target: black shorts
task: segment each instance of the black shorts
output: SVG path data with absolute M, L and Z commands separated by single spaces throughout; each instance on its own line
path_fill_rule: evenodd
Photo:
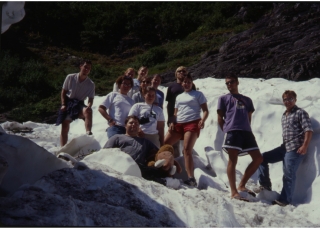
M 231 149 L 235 149 L 239 150 L 238 155 L 239 156 L 247 155 L 249 151 L 257 150 L 259 149 L 253 133 L 249 131 L 235 130 L 226 133 L 224 143 L 222 147 L 225 152 L 228 153 L 227 149 L 229 148 Z

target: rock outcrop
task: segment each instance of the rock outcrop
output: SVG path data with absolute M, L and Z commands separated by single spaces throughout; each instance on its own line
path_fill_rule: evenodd
M 189 71 L 194 73 L 194 78 L 204 78 L 209 77 L 220 78 L 224 77 L 227 72 L 235 72 L 239 77 L 262 78 L 266 79 L 278 77 L 296 81 L 307 80 L 319 76 L 320 74 L 320 4 L 315 2 L 303 3 L 274 3 L 274 8 L 269 14 L 265 15 L 250 29 L 233 36 L 221 46 L 218 52 L 209 52 L 203 55 L 202 60 L 197 64 L 189 67 Z M 174 72 L 169 72 L 163 75 L 165 79 L 164 83 L 169 82 L 174 80 Z

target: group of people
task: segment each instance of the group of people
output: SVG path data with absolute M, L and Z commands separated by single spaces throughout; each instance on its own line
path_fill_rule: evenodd
M 118 77 L 113 87 L 113 91 L 106 95 L 105 99 L 99 106 L 98 110 L 102 116 L 106 119 L 107 124 L 106 131 L 108 140 L 104 148 L 112 148 L 117 147 L 131 156 L 138 164 L 142 172 L 143 177 L 154 180 L 160 183 L 165 183 L 162 176 L 153 169 L 147 166 L 148 162 L 154 159 L 155 154 L 162 146 L 169 145 L 176 146 L 183 139 L 183 149 L 182 154 L 184 155 L 186 171 L 189 178 L 183 182 L 193 187 L 197 185 L 194 175 L 193 159 L 192 154 L 193 147 L 200 133 L 200 129 L 204 128 L 205 122 L 209 114 L 206 99 L 202 92 L 195 90 L 192 77 L 183 66 L 178 67 L 175 73 L 176 81 L 168 89 L 166 100 L 168 103 L 168 131 L 165 135 L 165 119 L 163 111 L 164 93 L 158 89 L 162 79 L 159 73 L 148 77 L 148 67 L 142 66 L 138 71 L 138 77 L 135 79 L 135 70 L 129 67 L 122 75 Z M 87 135 L 91 135 L 92 117 L 92 112 L 91 108 L 93 100 L 94 94 L 87 93 L 89 100 L 88 106 L 85 106 L 83 102 L 84 98 L 77 95 L 81 93 L 83 94 L 90 90 L 87 85 L 95 85 L 88 77 L 91 67 L 91 61 L 85 60 L 80 66 L 80 72 L 75 74 L 68 75 L 63 86 L 61 97 L 62 104 L 68 104 L 61 107 L 59 117 L 62 127 L 60 140 L 61 146 L 64 146 L 67 142 L 70 123 L 75 119 L 74 113 L 78 113 L 78 118 L 85 119 Z M 180 151 L 176 149 L 174 157 L 180 156 Z M 74 78 L 74 81 L 70 82 L 70 77 Z
M 247 198 L 240 196 L 239 191 L 244 191 L 255 197 L 255 192 L 259 192 L 263 190 L 271 191 L 271 182 L 269 174 L 269 163 L 283 162 L 283 187 L 279 198 L 271 203 L 280 206 L 285 206 L 292 203 L 292 198 L 294 191 L 297 170 L 305 154 L 310 143 L 313 131 L 308 113 L 304 110 L 296 106 L 297 96 L 295 92 L 291 90 L 286 90 L 282 96 L 283 103 L 286 109 L 281 118 L 283 142 L 282 145 L 270 151 L 265 152 L 261 154 L 251 128 L 251 122 L 252 114 L 255 110 L 251 99 L 239 93 L 238 89 L 239 81 L 237 76 L 233 74 L 228 74 L 225 79 L 225 83 L 230 93 L 219 97 L 217 110 L 218 118 L 218 124 L 225 134 L 224 142 L 222 147 L 224 151 L 228 153 L 229 159 L 227 169 L 227 173 L 231 190 L 231 197 L 238 200 L 249 201 Z M 238 157 L 247 154 L 251 155 L 252 161 L 246 169 L 237 188 L 236 183 L 235 169 Z M 246 188 L 246 184 L 249 179 L 257 170 L 260 186 L 253 191 Z
M 119 148 L 124 152 L 130 155 L 138 164 L 144 178 L 166 185 L 166 180 L 154 167 L 147 167 L 148 162 L 154 159 L 156 152 L 163 146 L 172 145 L 174 149 L 174 157 L 180 156 L 179 145 L 183 139 L 183 153 L 186 172 L 189 178 L 183 182 L 191 186 L 198 186 L 194 176 L 194 168 L 192 150 L 209 114 L 206 98 L 201 91 L 195 89 L 192 76 L 183 65 L 178 67 L 175 72 L 176 81 L 168 87 L 166 96 L 168 120 L 167 119 L 168 133 L 164 134 L 165 120 L 163 111 L 164 95 L 158 88 L 161 83 L 161 76 L 157 74 L 148 77 L 148 67 L 142 66 L 138 71 L 137 79 L 133 68 L 128 68 L 122 76 L 118 77 L 113 88 L 113 92 L 109 93 L 98 109 L 107 122 L 106 130 L 108 138 L 104 148 Z M 296 92 L 289 90 L 285 91 L 282 96 L 286 110 L 282 116 L 283 144 L 275 149 L 261 154 L 251 128 L 251 118 L 255 109 L 251 99 L 239 93 L 238 89 L 239 81 L 237 76 L 229 73 L 224 80 L 229 93 L 219 97 L 217 110 L 218 122 L 221 129 L 225 134 L 225 139 L 222 147 L 229 157 L 227 173 L 231 190 L 231 198 L 246 201 L 250 201 L 246 198 L 240 196 L 239 192 L 244 191 L 253 196 L 261 190 L 271 190 L 268 164 L 283 161 L 283 188 L 278 200 L 272 203 L 282 206 L 292 203 L 292 197 L 294 190 L 297 169 L 307 151 L 313 132 L 310 119 L 307 112 L 295 105 L 297 98 Z M 87 135 L 91 135 L 92 119 L 92 107 L 94 95 L 94 84 L 88 77 L 92 63 L 88 60 L 84 60 L 80 65 L 80 72 L 68 75 L 64 82 L 61 97 L 62 104 L 57 122 L 62 124 L 60 142 L 63 147 L 67 142 L 70 123 L 77 118 L 84 118 Z M 238 156 L 251 155 L 252 161 L 248 166 L 237 188 L 236 186 L 236 167 Z M 252 190 L 246 188 L 246 184 L 249 179 L 258 169 L 260 188 Z M 88 106 L 83 102 L 88 96 Z

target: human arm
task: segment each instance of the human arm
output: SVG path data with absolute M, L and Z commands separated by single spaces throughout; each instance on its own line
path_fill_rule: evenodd
M 248 112 L 249 123 L 251 126 L 252 113 L 254 112 Z
M 198 125 L 200 129 L 203 129 L 204 128 L 204 124 L 209 114 L 208 107 L 207 108 L 207 103 L 204 103 L 200 105 L 203 112 L 203 116 L 201 120 L 200 120 Z
M 64 89 L 62 89 L 61 94 L 61 109 L 62 111 L 66 111 L 67 105 L 67 93 L 68 91 Z
M 109 126 L 114 126 L 116 124 L 115 120 L 113 120 L 111 116 L 107 113 L 106 108 L 105 106 L 101 105 L 100 105 L 98 110 L 103 117 L 108 121 Z
M 307 153 L 307 150 L 312 137 L 313 133 L 312 131 L 306 131 L 304 137 L 304 141 L 302 145 L 298 150 L 297 153 L 301 154 L 303 155 Z
M 222 131 L 223 131 L 223 128 L 225 121 L 224 119 L 225 113 L 226 112 L 220 109 L 217 110 L 218 118 L 218 123 Z
M 172 117 L 172 121 L 170 123 L 169 127 L 169 131 L 173 131 L 174 130 L 174 126 L 176 123 L 176 119 L 178 111 L 178 108 L 174 108 L 174 116 Z
M 157 121 L 157 128 L 159 136 L 160 146 L 163 146 L 164 142 L 164 126 L 165 122 L 163 121 Z

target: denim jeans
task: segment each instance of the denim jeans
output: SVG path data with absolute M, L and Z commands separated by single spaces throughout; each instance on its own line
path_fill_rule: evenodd
M 107 134 L 108 138 L 108 139 L 112 137 L 113 135 L 118 134 L 125 134 L 126 132 L 126 131 L 125 127 L 116 125 L 112 126 L 106 129 Z
M 281 145 L 281 146 L 269 151 L 262 154 L 263 158 L 263 162 L 261 164 L 258 169 L 259 181 L 260 185 L 272 188 L 271 187 L 271 183 L 269 175 L 269 170 L 268 163 L 274 163 L 282 161 L 283 163 L 283 187 L 280 196 L 279 201 L 285 203 L 289 204 L 292 202 L 292 198 L 294 191 L 296 176 L 296 172 L 300 164 L 304 157 L 305 156 L 297 153 L 297 149 L 289 152 L 286 152 L 284 144 Z

